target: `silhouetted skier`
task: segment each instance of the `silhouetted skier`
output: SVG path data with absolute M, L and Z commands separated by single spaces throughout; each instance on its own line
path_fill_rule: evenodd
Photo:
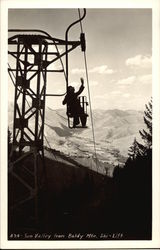
M 84 113 L 79 101 L 78 97 L 82 92 L 84 89 L 84 80 L 85 79 L 81 78 L 81 85 L 78 91 L 76 92 L 75 93 L 75 88 L 71 86 L 68 87 L 66 96 L 65 97 L 62 103 L 63 105 L 67 104 L 67 115 L 69 115 L 73 116 L 73 127 L 75 127 L 80 123 L 79 118 L 80 117 L 82 123 L 82 119 L 81 115 L 84 115 Z

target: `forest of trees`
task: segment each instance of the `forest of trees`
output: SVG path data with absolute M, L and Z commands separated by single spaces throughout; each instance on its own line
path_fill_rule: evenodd
M 121 225 L 122 223 L 125 231 L 129 230 L 131 235 L 133 235 L 133 232 L 138 232 L 140 237 L 151 238 L 152 214 L 152 99 L 146 106 L 146 110 L 144 112 L 144 122 L 146 127 L 147 128 L 139 131 L 143 143 L 138 142 L 135 137 L 132 145 L 129 150 L 128 154 L 128 158 L 125 164 L 124 168 L 117 167 L 114 172 L 114 179 L 116 187 L 116 196 L 115 200 L 117 209 L 119 211 L 117 215 L 117 219 Z

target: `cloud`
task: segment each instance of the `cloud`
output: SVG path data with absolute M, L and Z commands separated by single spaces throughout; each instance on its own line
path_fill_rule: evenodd
M 85 70 L 84 69 L 74 68 L 76 69 L 72 69 L 71 72 L 73 74 L 78 74 L 85 73 Z
M 151 84 L 152 82 L 152 74 L 146 74 L 148 75 L 135 76 L 131 76 L 127 78 L 121 79 L 115 83 L 121 87 L 130 86 L 130 85 L 138 83 L 139 84 Z
M 104 74 L 113 74 L 115 71 L 107 67 L 109 66 L 106 65 L 100 65 L 102 66 L 98 66 L 93 68 L 89 70 L 89 73 L 93 73 Z M 85 69 L 77 68 L 73 69 L 71 71 L 72 74 L 78 74 L 85 73 Z
M 129 58 L 126 60 L 125 64 L 130 67 L 134 67 L 147 68 L 151 68 L 152 64 L 152 57 L 150 56 L 139 55 L 141 54 L 134 56 L 136 57 Z
M 125 93 L 124 95 L 123 93 L 123 97 L 128 98 L 131 96 L 129 93 Z
M 143 75 L 138 78 L 141 83 L 144 84 L 151 84 L 152 82 L 152 74 L 147 74 L 149 75 Z
M 114 70 L 110 69 L 109 69 L 107 65 L 100 65 L 102 66 L 98 66 L 93 68 L 89 70 L 90 73 L 94 73 L 105 74 L 113 74 L 114 72 Z
M 120 85 L 131 85 L 135 82 L 136 78 L 136 76 L 132 76 L 124 79 L 121 79 L 115 84 Z

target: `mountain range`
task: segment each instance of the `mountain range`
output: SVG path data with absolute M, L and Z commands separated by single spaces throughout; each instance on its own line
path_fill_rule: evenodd
M 135 137 L 140 141 L 139 130 L 144 128 L 143 113 L 142 111 L 130 110 L 120 110 L 116 109 L 112 110 L 92 110 L 93 120 L 93 128 L 92 130 L 90 115 L 89 115 L 86 128 L 76 128 L 72 129 L 68 128 L 68 124 L 67 120 L 66 111 L 62 109 L 55 110 L 48 107 L 47 106 L 45 114 L 45 128 L 44 132 L 45 136 L 45 146 L 51 148 L 77 162 L 98 172 L 112 176 L 113 170 L 116 165 L 123 165 L 127 158 L 128 149 L 132 144 Z M 9 104 L 9 127 L 12 132 L 13 108 L 13 104 Z M 92 139 L 94 134 L 95 141 Z

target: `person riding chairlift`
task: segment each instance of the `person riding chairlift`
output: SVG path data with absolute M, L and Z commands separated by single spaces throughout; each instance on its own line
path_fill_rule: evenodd
M 67 93 L 62 103 L 63 105 L 67 104 L 67 115 L 69 115 L 73 117 L 73 127 L 75 128 L 80 122 L 81 119 L 81 124 L 82 122 L 82 114 L 84 117 L 84 113 L 82 107 L 80 105 L 80 101 L 79 103 L 78 97 L 83 91 L 85 87 L 84 86 L 84 79 L 82 78 L 80 78 L 81 82 L 81 85 L 78 91 L 76 92 L 75 93 L 75 88 L 71 86 L 68 86 L 67 91 Z M 80 117 L 80 120 L 79 119 Z

